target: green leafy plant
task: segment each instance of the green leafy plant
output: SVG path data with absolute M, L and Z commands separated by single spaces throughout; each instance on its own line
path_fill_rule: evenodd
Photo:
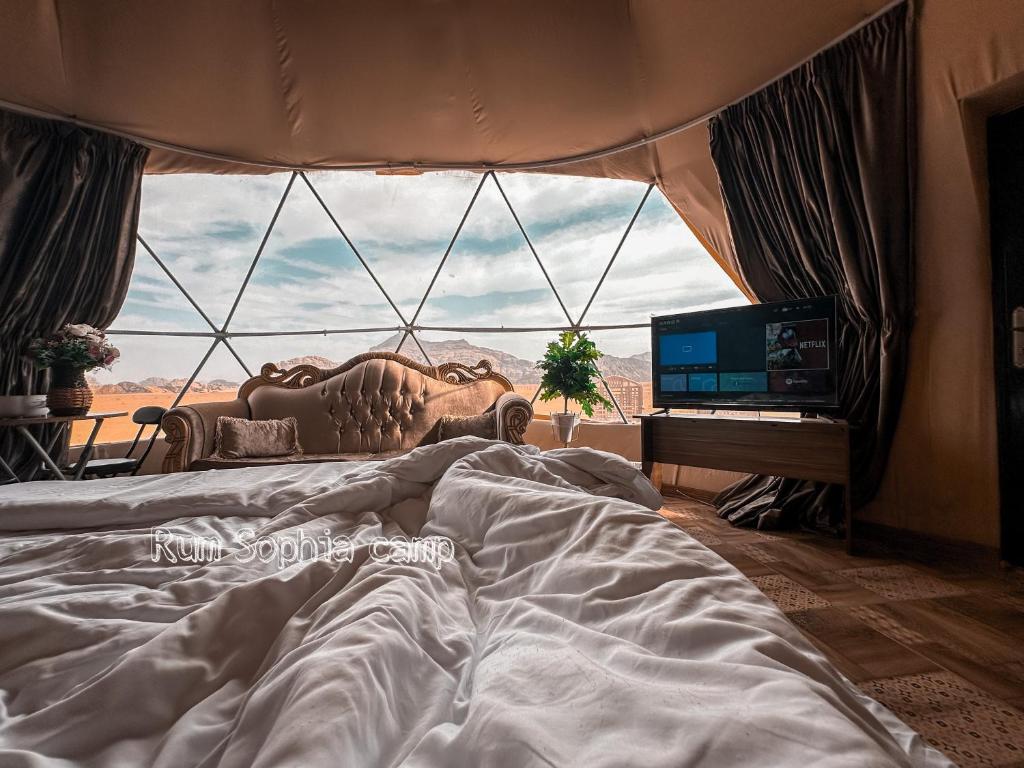
M 611 408 L 613 404 L 599 393 L 596 381 L 599 375 L 595 362 L 603 355 L 584 333 L 566 331 L 561 333 L 558 340 L 548 343 L 544 358 L 536 364 L 542 372 L 540 399 L 545 402 L 559 398 L 563 399 L 564 409 L 567 413 L 569 399 L 576 401 L 587 416 L 592 418 L 594 406 L 599 404 Z

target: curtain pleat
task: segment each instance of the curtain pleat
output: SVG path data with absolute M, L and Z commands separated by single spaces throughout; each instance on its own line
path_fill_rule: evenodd
M 839 298 L 839 396 L 843 417 L 851 422 L 853 503 L 860 507 L 874 496 L 881 482 L 900 408 L 906 372 L 907 347 L 914 311 L 912 212 L 913 150 L 908 7 L 902 3 L 769 87 L 724 111 L 709 124 L 712 157 L 717 168 L 741 277 L 753 295 L 763 302 L 837 294 Z M 719 514 L 736 524 L 776 528 L 796 524 L 838 531 L 842 526 L 839 489 L 813 483 L 755 476 L 728 487 L 718 498 Z
M 148 150 L 137 143 L 62 123 L 26 117 L 0 110 L 0 337 L 4 346 L 0 362 L 0 394 L 32 394 L 46 391 L 46 373 L 37 371 L 24 354 L 31 338 L 52 333 L 68 322 L 84 322 L 104 329 L 114 320 L 125 298 L 134 262 L 142 174 Z M 39 462 L 12 430 L 1 430 L 0 451 L 19 475 L 29 476 Z M 36 428 L 37 439 L 49 440 L 53 428 Z

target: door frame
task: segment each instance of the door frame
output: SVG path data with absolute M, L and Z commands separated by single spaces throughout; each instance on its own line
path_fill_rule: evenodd
M 1002 154 L 994 150 L 999 144 L 1007 142 L 1006 134 L 1016 132 L 1024 155 L 1024 106 L 990 115 L 987 121 L 986 130 L 988 152 L 987 177 L 989 184 L 989 229 L 992 272 L 993 360 L 993 381 L 995 388 L 997 445 L 998 450 L 1000 558 L 1016 565 L 1024 565 L 1024 484 L 1020 479 L 1024 464 L 1018 464 L 1019 457 L 1014 454 L 1010 421 L 1013 416 L 1010 395 L 1012 368 L 1012 332 L 1010 316 L 1014 302 L 1009 294 L 1012 282 L 1005 253 L 1007 243 L 1024 258 L 1024 156 L 1021 162 L 1019 189 L 1008 195 L 993 195 L 995 183 L 1007 167 Z M 1009 127 L 1011 121 L 1019 121 L 1020 128 Z M 1016 439 L 1024 440 L 1024 434 Z

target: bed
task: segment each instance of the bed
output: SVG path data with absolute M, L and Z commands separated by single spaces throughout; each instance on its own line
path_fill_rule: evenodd
M 462 437 L 376 463 L 292 465 L 74 483 L 49 482 L 0 489 L 0 755 L 1 766 L 607 766 L 950 766 L 949 762 L 885 709 L 848 683 L 753 585 L 730 565 L 655 512 L 662 499 L 636 469 L 616 456 L 587 449 L 549 450 Z M 309 539 L 324 546 L 297 551 Z

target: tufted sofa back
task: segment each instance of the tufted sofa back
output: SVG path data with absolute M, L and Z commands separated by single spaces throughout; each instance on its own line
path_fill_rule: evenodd
M 394 359 L 372 358 L 359 362 L 346 370 L 315 383 L 298 388 L 266 384 L 252 389 L 247 396 L 252 419 L 298 418 L 300 443 L 304 452 L 312 454 L 373 453 L 409 449 L 436 440 L 436 424 L 443 414 L 470 415 L 486 412 L 509 388 L 500 380 L 492 378 L 454 384 L 431 377 Z

